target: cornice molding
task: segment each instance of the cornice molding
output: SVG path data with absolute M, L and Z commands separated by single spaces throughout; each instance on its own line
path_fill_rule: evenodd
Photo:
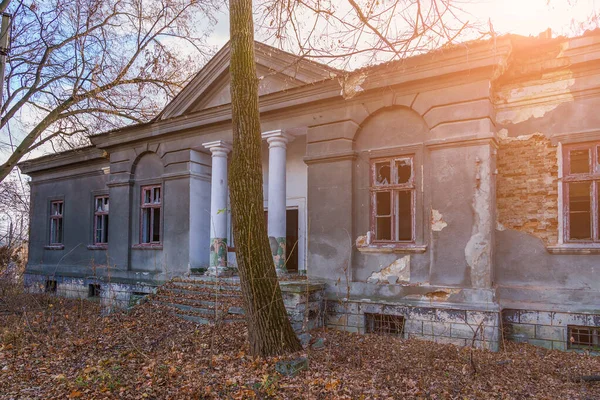
M 600 141 L 600 129 L 591 129 L 593 130 L 577 131 L 558 133 L 553 134 L 550 136 L 550 140 L 553 145 L 557 145 L 559 143 L 566 144 L 587 142 L 590 141 Z
M 308 165 L 320 163 L 328 163 L 347 160 L 355 160 L 359 154 L 355 151 L 345 151 L 347 152 L 342 152 L 311 156 L 304 156 L 303 161 Z
M 487 134 L 477 134 L 454 137 L 443 139 L 436 139 L 425 141 L 424 146 L 431 150 L 444 148 L 486 145 L 490 145 L 498 149 L 498 139 L 495 133 L 491 132 Z
M 68 165 L 74 164 L 91 163 L 100 161 L 105 162 L 107 167 L 109 166 L 109 161 L 106 152 L 101 149 L 94 147 L 87 147 L 70 151 L 48 155 L 22 162 L 17 165 L 24 174 L 30 175 L 40 171 L 46 172 L 47 170 L 62 167 Z

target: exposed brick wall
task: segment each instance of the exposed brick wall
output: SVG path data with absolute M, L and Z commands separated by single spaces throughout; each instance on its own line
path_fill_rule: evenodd
M 558 172 L 557 149 L 546 137 L 540 134 L 536 134 L 526 139 L 505 139 L 500 142 L 497 161 L 498 174 L 497 179 L 497 198 L 498 222 L 508 229 L 512 229 L 534 235 L 542 240 L 547 244 L 556 244 L 558 237 Z

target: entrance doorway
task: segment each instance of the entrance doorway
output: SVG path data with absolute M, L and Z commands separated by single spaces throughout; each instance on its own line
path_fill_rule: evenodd
M 287 261 L 286 265 L 288 272 L 298 273 L 298 267 L 299 242 L 298 227 L 298 209 L 288 209 L 286 212 L 286 248 L 287 256 L 286 254 Z

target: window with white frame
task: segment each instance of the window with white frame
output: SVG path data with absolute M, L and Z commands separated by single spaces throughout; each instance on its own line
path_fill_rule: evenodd
M 142 195 L 141 210 L 141 220 L 140 243 L 145 244 L 161 244 L 161 220 L 162 200 L 161 185 L 153 185 L 151 186 L 145 186 L 141 188 Z
M 61 199 L 56 201 L 52 201 L 50 205 L 50 220 L 49 245 L 63 245 L 63 223 L 64 203 Z
M 591 243 L 600 242 L 600 147 L 600 143 L 584 143 L 586 144 L 567 145 L 563 147 L 563 176 L 562 180 L 563 190 L 563 211 L 564 241 L 571 243 Z
M 371 160 L 371 231 L 373 235 L 373 243 L 413 243 L 415 239 L 415 200 L 414 156 L 401 156 L 375 159 Z
M 100 196 L 96 196 L 94 199 L 94 245 L 106 245 L 108 242 L 108 235 L 109 213 L 109 199 L 108 195 L 104 195 Z

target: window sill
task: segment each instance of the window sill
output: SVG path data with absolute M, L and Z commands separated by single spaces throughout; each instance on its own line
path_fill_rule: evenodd
M 106 244 L 95 244 L 93 245 L 88 245 L 87 248 L 89 250 L 108 250 L 108 245 Z
M 551 254 L 556 255 L 581 255 L 596 254 L 600 254 L 600 245 L 584 244 L 562 244 L 560 245 L 546 246 L 546 250 Z
M 54 245 L 46 245 L 45 244 L 44 249 L 49 250 L 64 250 L 64 245 L 60 244 L 61 245 L 58 244 Z
M 136 244 L 132 246 L 132 249 L 137 250 L 161 250 L 163 249 L 163 245 L 161 244 Z
M 427 245 L 405 244 L 407 245 L 370 245 L 357 247 L 357 250 L 362 253 L 381 253 L 414 254 L 420 254 L 425 253 L 427 249 Z

